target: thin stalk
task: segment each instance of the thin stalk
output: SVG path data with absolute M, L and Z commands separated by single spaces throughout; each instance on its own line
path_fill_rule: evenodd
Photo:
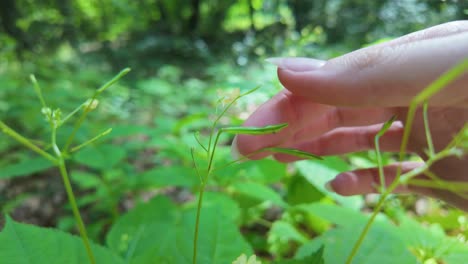
M 208 151 L 206 152 L 210 153 L 211 148 L 212 144 L 212 137 L 214 134 L 214 132 L 219 121 L 222 117 L 230 108 L 236 101 L 245 96 L 249 94 L 254 92 L 260 88 L 260 86 L 258 86 L 244 93 L 239 95 L 232 100 L 223 110 L 217 117 L 213 123 L 211 129 L 208 144 Z
M 71 153 L 75 152 L 88 145 L 93 143 L 103 137 L 111 133 L 112 129 L 113 128 L 110 128 L 105 131 L 101 133 L 93 138 L 77 146 L 73 147 L 70 151 L 70 153 Z
M 96 91 L 88 102 L 89 102 L 78 120 L 75 124 L 72 132 L 67 140 L 64 148 L 64 152 L 67 152 L 75 137 L 78 131 L 85 119 L 88 113 L 92 111 L 93 107 L 92 106 L 94 103 L 97 97 L 108 88 L 118 81 L 121 78 L 129 72 L 130 72 L 130 68 L 127 68 L 123 70 L 112 79 L 106 83 L 98 89 Z
M 66 168 L 65 163 L 62 157 L 59 161 L 58 165 L 67 194 L 75 219 L 76 219 L 80 235 L 82 239 L 88 255 L 91 264 L 96 264 L 95 258 L 92 251 L 84 223 L 81 217 L 76 201 Z
M 379 174 L 380 186 L 380 193 L 384 193 L 385 191 L 386 186 L 384 174 L 382 158 L 380 151 L 379 141 L 380 137 L 381 136 L 377 135 L 374 140 L 375 140 L 375 147 L 377 158 L 378 170 Z
M 73 116 L 81 110 L 85 105 L 84 103 L 80 105 L 71 112 L 61 121 L 60 125 L 64 124 L 65 123 Z
M 211 152 L 212 153 L 208 153 L 209 159 L 209 160 L 205 177 L 199 177 L 202 179 L 200 188 L 200 192 L 198 202 L 196 218 L 195 229 L 194 238 L 193 259 L 192 258 L 193 264 L 196 264 L 197 260 L 197 252 L 198 244 L 199 228 L 200 218 L 202 205 L 204 192 L 206 185 L 206 184 L 211 173 L 214 156 L 215 154 L 216 146 L 219 140 L 219 137 L 222 132 L 222 130 L 218 130 Z
M 435 152 L 432 137 L 430 130 L 428 116 L 427 111 L 428 113 L 428 102 L 425 102 L 423 106 L 423 118 L 427 144 L 428 144 L 428 156 L 431 157 L 435 154 Z
M 47 106 L 47 105 L 43 97 L 41 88 L 40 87 L 34 75 L 32 73 L 30 76 L 30 79 L 33 84 L 34 89 L 40 101 L 42 108 L 46 108 Z
M 197 250 L 199 231 L 199 227 L 201 211 L 203 198 L 205 183 L 202 183 L 200 190 L 200 194 L 199 196 L 197 209 L 194 238 L 194 242 L 193 254 L 192 263 L 195 264 L 197 263 Z
M 28 139 L 24 137 L 18 133 L 1 121 L 0 122 L 0 127 L 1 129 L 4 133 L 23 145 L 50 161 L 54 163 L 52 164 L 57 164 L 58 160 L 53 156 L 35 145 Z

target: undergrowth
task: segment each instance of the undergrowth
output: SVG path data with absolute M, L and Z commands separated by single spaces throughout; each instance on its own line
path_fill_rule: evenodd
M 109 129 L 82 143 L 76 144 L 75 137 L 89 113 L 99 106 L 97 97 L 131 70 L 125 69 L 96 91 L 93 96 L 67 115 L 63 115 L 60 109 L 49 106 L 36 79 L 30 76 L 50 131 L 50 142 L 42 147 L 14 130 L 0 120 L 0 126 L 2 132 L 50 162 L 59 170 L 82 242 L 82 247 L 77 249 L 74 238 L 58 232 L 17 224 L 7 217 L 7 225 L 0 235 L 0 244 L 12 241 L 0 251 L 0 257 L 10 263 L 31 263 L 26 261 L 15 262 L 19 259 L 38 260 L 34 263 L 60 263 L 60 257 L 51 251 L 51 246 L 63 243 L 63 252 L 76 256 L 78 260 L 69 263 L 81 263 L 84 251 L 89 263 L 226 263 L 232 261 L 237 264 L 260 263 L 251 247 L 239 232 L 235 222 L 240 218 L 232 212 L 240 209 L 226 194 L 242 197 L 238 201 L 266 200 L 283 210 L 283 215 L 273 223 L 258 220 L 271 230 L 268 237 L 283 248 L 282 239 L 287 237 L 288 249 L 292 242 L 301 245 L 293 259 L 286 260 L 280 249 L 276 251 L 279 261 L 272 263 L 336 263 L 330 252 L 343 251 L 336 257 L 348 264 L 357 263 L 356 259 L 367 238 L 376 241 L 384 234 L 390 243 L 402 240 L 401 248 L 410 248 L 389 261 L 395 261 L 398 257 L 422 260 L 453 259 L 458 258 L 451 253 L 468 254 L 463 241 L 455 241 L 435 231 L 428 232 L 407 218 L 395 213 L 401 225 L 398 229 L 378 213 L 387 207 L 392 209 L 390 195 L 398 186 L 407 185 L 444 189 L 464 198 L 468 196 L 468 184 L 461 182 L 446 182 L 430 171 L 431 164 L 450 156 L 464 156 L 468 147 L 468 124 L 463 128 L 444 149 L 438 152 L 434 151 L 427 113 L 430 98 L 468 70 L 468 60 L 464 60 L 441 76 L 412 100 L 406 117 L 404 133 L 398 160 L 404 161 L 412 126 L 417 108 L 422 107 L 428 148 L 428 159 L 423 166 L 406 173 L 398 169 L 396 179 L 386 187 L 379 141 L 395 120 L 395 116 L 384 124 L 375 138 L 376 154 L 381 185 L 376 188 L 381 195 L 369 218 L 360 213 L 330 204 L 325 195 L 312 196 L 311 201 L 325 201 L 320 203 L 313 203 L 290 196 L 288 202 L 268 188 L 258 183 L 237 181 L 233 183 L 217 175 L 233 168 L 242 168 L 232 174 L 241 173 L 250 169 L 248 165 L 240 165 L 239 161 L 247 160 L 248 156 L 238 160 L 226 162 L 219 145 L 226 135 L 264 135 L 279 132 L 289 124 L 273 124 L 263 127 L 220 126 L 220 120 L 239 99 L 256 91 L 258 87 L 231 98 L 221 98 L 216 107 L 219 111 L 208 129 L 207 140 L 202 140 L 201 133 L 195 133 L 195 140 L 201 149 L 192 148 L 189 155 L 199 182 L 182 184 L 193 188 L 197 200 L 196 205 L 177 205 L 160 195 L 148 203 L 138 206 L 121 217 L 116 214 L 116 219 L 107 236 L 107 248 L 98 247 L 89 240 L 72 187 L 68 173 L 67 162 L 71 157 L 110 133 Z M 321 167 L 328 159 L 297 150 L 272 146 L 258 151 L 278 152 L 313 160 L 309 165 Z M 57 142 L 57 130 L 74 119 L 73 128 L 62 147 Z M 405 234 L 409 230 L 417 231 L 426 241 L 432 239 L 439 244 L 419 245 Z M 297 175 L 286 182 L 293 188 L 305 188 L 304 182 L 293 183 L 299 179 Z M 211 183 L 219 187 L 221 193 L 206 192 Z M 359 236 L 349 240 L 351 235 L 355 235 L 355 226 L 364 226 Z M 217 201 L 221 207 L 203 203 L 208 198 L 209 202 Z M 450 249 L 441 250 L 443 244 L 451 244 Z M 415 176 L 426 174 L 429 179 L 420 179 Z M 335 224 L 340 228 L 328 230 L 331 224 Z M 304 228 L 306 222 L 313 233 Z M 189 234 L 193 234 L 193 239 L 188 242 Z M 249 164 L 261 164 L 261 160 Z M 264 205 L 255 202 L 254 207 Z M 400 249 L 394 249 L 388 257 Z M 347 240 L 341 245 L 339 239 Z M 300 195 L 309 196 L 303 191 Z M 39 243 L 42 238 L 46 243 Z

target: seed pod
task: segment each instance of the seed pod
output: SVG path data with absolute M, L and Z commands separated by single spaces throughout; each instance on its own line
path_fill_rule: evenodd
M 302 151 L 295 149 L 287 148 L 272 147 L 268 148 L 265 148 L 264 150 L 273 152 L 277 153 L 281 153 L 290 155 L 295 156 L 300 158 L 309 159 L 314 159 L 323 160 L 323 158 L 317 155 L 307 152 Z
M 258 135 L 273 134 L 278 132 L 288 126 L 288 124 L 286 123 L 280 123 L 282 124 L 270 125 L 262 127 L 232 127 L 222 128 L 221 131 L 226 132 L 232 134 L 237 134 L 254 135 Z

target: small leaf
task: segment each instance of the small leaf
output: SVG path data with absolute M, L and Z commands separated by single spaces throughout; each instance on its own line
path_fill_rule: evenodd
M 265 148 L 264 150 L 280 153 L 291 155 L 301 158 L 310 159 L 316 159 L 323 160 L 323 158 L 314 154 L 307 152 L 302 151 L 294 149 L 288 148 L 270 147 L 272 148 Z
M 270 125 L 262 127 L 232 127 L 222 128 L 221 130 L 228 133 L 235 134 L 257 135 L 273 134 L 278 132 L 282 130 L 284 128 L 288 126 L 288 124 L 286 123 L 280 123 L 282 124 Z

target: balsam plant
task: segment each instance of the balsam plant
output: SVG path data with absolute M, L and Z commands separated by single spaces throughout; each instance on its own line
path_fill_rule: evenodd
M 5 122 L 0 121 L 0 130 L 5 134 L 36 153 L 53 163 L 59 170 L 76 223 L 78 229 L 88 256 L 90 263 L 95 264 L 97 263 L 90 244 L 85 225 L 80 214 L 76 200 L 70 181 L 66 164 L 66 161 L 71 155 L 84 147 L 93 143 L 111 132 L 111 128 L 106 130 L 94 137 L 80 144 L 73 146 L 75 137 L 86 118 L 88 114 L 96 108 L 98 104 L 97 98 L 107 89 L 128 73 L 130 69 L 126 68 L 105 84 L 95 91 L 92 97 L 76 108 L 70 113 L 63 118 L 60 108 L 53 109 L 47 105 L 46 101 L 43 95 L 42 90 L 34 75 L 30 76 L 36 94 L 41 104 L 41 111 L 44 115 L 50 129 L 50 146 L 52 153 L 47 149 L 43 149 L 39 147 L 31 140 L 23 136 L 8 126 Z M 57 132 L 65 123 L 70 121 L 76 114 L 80 114 L 78 119 L 74 123 L 72 131 L 62 148 L 57 143 Z
M 368 233 L 378 214 L 382 209 L 391 193 L 400 185 L 410 185 L 448 190 L 464 198 L 468 197 L 468 184 L 464 182 L 450 182 L 444 181 L 430 171 L 430 167 L 437 161 L 450 156 L 454 156 L 461 157 L 466 154 L 468 143 L 468 122 L 446 147 L 437 153 L 435 152 L 431 134 L 429 127 L 428 113 L 428 106 L 430 98 L 468 71 L 468 59 L 464 59 L 433 82 L 412 99 L 407 114 L 405 122 L 405 127 L 399 153 L 399 162 L 404 161 L 413 122 L 415 118 L 416 111 L 419 107 L 423 106 L 423 118 L 426 137 L 428 148 L 426 152 L 428 157 L 423 166 L 403 174 L 401 167 L 397 168 L 396 176 L 393 182 L 386 189 L 385 182 L 385 177 L 380 156 L 379 141 L 380 137 L 389 129 L 396 117 L 393 117 L 385 123 L 375 137 L 375 150 L 377 154 L 380 184 L 381 186 L 376 190 L 380 191 L 381 196 L 374 210 L 366 224 L 346 261 L 346 264 L 351 264 L 364 239 Z M 428 176 L 431 180 L 417 179 L 415 177 L 423 174 Z
M 219 165 L 220 143 L 223 135 L 247 134 L 254 136 L 281 132 L 288 124 L 274 124 L 263 127 L 223 127 L 219 124 L 221 119 L 239 98 L 253 93 L 257 88 L 225 100 L 221 99 L 225 104 L 209 128 L 207 143 L 203 144 L 198 132 L 194 137 L 201 147 L 204 160 L 199 160 L 193 147 L 190 155 L 200 182 L 198 188 L 198 199 L 196 208 L 186 208 L 182 209 L 170 201 L 167 197 L 159 196 L 148 203 L 137 207 L 115 221 L 107 236 L 108 252 L 90 242 L 75 199 L 68 176 L 67 161 L 71 155 L 108 134 L 111 130 L 106 130 L 83 143 L 75 145 L 74 140 L 76 134 L 86 117 L 97 105 L 97 97 L 130 70 L 125 69 L 110 81 L 97 90 L 92 97 L 63 118 L 59 109 L 52 109 L 47 105 L 41 90 L 34 77 L 31 77 L 51 133 L 50 145 L 43 148 L 38 147 L 35 142 L 21 135 L 0 121 L 0 128 L 4 133 L 51 162 L 58 168 L 62 176 L 82 241 L 84 248 L 79 250 L 85 252 L 90 263 L 193 263 L 211 261 L 206 263 L 224 263 L 229 260 L 239 263 L 256 263 L 260 262 L 245 245 L 242 238 L 232 220 L 212 208 L 203 205 L 203 201 L 209 199 L 213 193 L 205 192 L 214 176 L 225 168 L 236 164 L 247 157 Z M 468 184 L 459 182 L 446 182 L 434 175 L 429 169 L 434 162 L 450 155 L 463 155 L 468 147 L 468 130 L 467 125 L 445 149 L 435 153 L 430 133 L 427 112 L 430 97 L 468 70 L 468 60 L 464 60 L 461 64 L 446 73 L 417 96 L 409 108 L 404 135 L 399 157 L 403 161 L 415 112 L 418 107 L 423 107 L 429 158 L 424 166 L 403 175 L 399 170 L 398 177 L 386 187 L 381 154 L 379 147 L 379 139 L 390 127 L 396 116 L 385 123 L 375 138 L 375 142 L 380 183 L 375 189 L 382 195 L 370 218 L 346 208 L 323 203 L 302 204 L 298 203 L 286 204 L 286 214 L 290 214 L 294 211 L 306 212 L 344 228 L 333 229 L 310 241 L 309 245 L 302 244 L 293 260 L 283 260 L 274 264 L 298 263 L 323 263 L 322 253 L 325 260 L 330 258 L 330 252 L 341 254 L 340 249 L 347 255 L 350 245 L 355 244 L 346 261 L 350 264 L 357 261 L 358 252 L 362 255 L 366 239 L 374 241 L 384 234 L 387 243 L 395 242 L 397 236 L 409 231 L 423 232 L 421 227 L 413 222 L 407 221 L 397 228 L 389 224 L 383 228 L 380 222 L 376 223 L 380 211 L 391 207 L 390 193 L 401 185 L 411 185 L 442 189 L 454 192 L 462 197 L 467 197 Z M 0 235 L 0 242 L 14 240 L 22 235 L 43 236 L 68 245 L 74 245 L 70 236 L 13 223 L 7 218 L 7 225 Z M 326 163 L 327 160 L 313 154 L 293 149 L 272 146 L 258 151 L 278 152 L 314 160 L 309 163 Z M 20 246 L 15 255 L 42 256 L 36 263 L 59 263 L 47 259 L 49 255 L 31 247 L 31 243 L 37 243 L 35 239 L 29 238 L 23 241 L 27 246 Z M 57 144 L 57 131 L 66 122 L 70 122 L 76 115 L 80 115 L 73 125 L 73 129 L 63 147 Z M 218 235 L 225 238 L 223 247 L 238 247 L 221 257 L 213 257 L 227 252 L 214 246 L 207 249 L 206 240 Z M 292 226 L 288 226 L 287 219 L 282 219 L 269 226 L 273 236 L 280 236 L 286 232 L 290 235 Z M 421 260 L 436 259 L 437 253 L 431 254 L 432 247 L 427 247 L 427 252 L 415 246 L 409 250 Z M 16 263 L 16 259 L 9 260 L 8 256 L 14 256 L 2 248 L 1 253 L 8 263 Z M 355 228 L 367 221 L 356 243 Z M 327 245 L 327 241 L 346 241 L 335 247 Z M 427 175 L 431 181 L 414 177 L 422 174 Z M 329 260 L 330 263 L 343 263 L 346 256 L 340 257 L 338 262 Z M 375 233 L 371 227 L 379 227 L 378 231 L 387 233 Z M 217 226 L 212 230 L 208 230 L 213 223 Z M 218 242 L 218 236 L 209 243 Z M 382 258 L 387 256 L 378 255 L 373 258 Z M 240 181 L 238 185 L 249 185 Z M 404 251 L 409 255 L 405 247 L 400 252 Z M 205 217 L 210 221 L 201 221 Z M 408 246 L 400 242 L 399 246 Z M 226 243 L 231 238 L 232 244 Z M 70 251 L 71 247 L 63 247 Z
M 206 185 L 210 177 L 215 170 L 214 165 L 216 150 L 220 137 L 224 133 L 239 135 L 263 135 L 276 133 L 287 127 L 286 123 L 277 124 L 260 127 L 225 127 L 217 129 L 219 121 L 228 110 L 232 106 L 241 98 L 258 90 L 259 86 L 233 98 L 215 119 L 211 127 L 208 142 L 208 146 L 204 146 L 198 137 L 199 133 L 195 133 L 196 140 L 205 152 L 208 160 L 207 167 L 201 171 L 194 157 L 194 149 L 191 150 L 195 169 L 200 179 L 200 184 L 195 229 L 193 247 L 193 252 L 192 263 L 197 264 L 197 251 L 199 231 L 200 216 L 203 200 L 203 195 L 205 191 Z M 252 155 L 259 152 L 265 151 L 278 152 L 298 156 L 302 158 L 316 159 L 320 159 L 322 158 L 313 154 L 289 148 L 273 147 L 269 147 L 257 151 L 251 154 Z M 221 167 L 229 166 L 247 158 L 243 157 Z M 223 101 L 225 98 L 221 98 L 219 102 Z

